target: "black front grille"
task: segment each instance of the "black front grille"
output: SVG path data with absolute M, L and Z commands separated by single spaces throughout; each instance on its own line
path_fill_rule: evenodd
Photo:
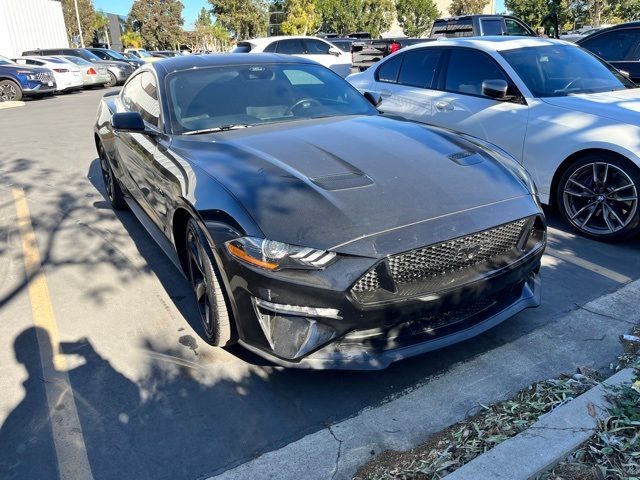
M 534 245 L 527 245 L 527 241 L 534 229 L 535 217 L 529 217 L 477 233 L 395 255 L 389 257 L 362 276 L 352 287 L 352 292 L 355 298 L 362 303 L 369 303 L 392 296 L 407 297 L 426 294 L 444 287 L 452 287 L 488 271 L 492 271 L 512 263 L 526 254 Z

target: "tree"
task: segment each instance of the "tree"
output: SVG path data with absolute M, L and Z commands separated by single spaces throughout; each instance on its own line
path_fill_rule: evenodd
M 108 46 L 110 49 L 110 41 L 108 29 L 108 25 L 109 21 L 107 16 L 101 11 L 97 11 L 99 12 L 95 12 L 94 23 L 94 28 L 96 37 L 99 31 L 105 33 L 105 38 Z
M 182 26 L 184 22 L 182 16 L 183 4 L 178 0 L 135 0 L 131 8 L 129 15 L 129 22 L 134 30 L 140 33 L 144 45 L 155 49 L 174 48 L 179 44 L 182 37 Z
M 512 14 L 528 23 L 530 26 L 535 27 L 539 25 L 544 16 L 550 13 L 549 4 L 548 0 L 505 0 L 505 6 Z
M 489 2 L 489 0 L 452 0 L 452 1 L 449 7 L 449 13 L 454 16 L 476 14 L 482 13 L 484 9 Z
M 212 6 L 212 12 L 215 16 L 218 22 L 226 29 L 232 33 L 236 40 L 241 40 L 258 37 L 266 35 L 268 24 L 268 5 L 266 0 L 209 0 Z
M 195 30 L 192 32 L 185 32 L 184 42 L 194 51 L 224 51 L 228 50 L 231 44 L 230 32 L 218 22 L 213 23 L 209 12 L 204 6 L 200 12 L 198 17 L 195 22 Z
M 321 22 L 321 16 L 317 9 L 315 0 L 287 0 L 285 3 L 286 19 L 281 25 L 281 29 L 284 34 L 293 35 L 306 35 L 311 32 L 314 32 Z
M 317 8 L 323 19 L 322 31 L 335 32 L 343 35 L 357 31 L 367 31 L 374 37 L 378 37 L 382 31 L 387 30 L 393 21 L 395 12 L 395 5 L 393 0 L 317 0 Z
M 134 31 L 130 30 L 126 30 L 121 36 L 122 45 L 126 48 L 141 48 L 143 44 L 143 39 L 139 32 Z
M 92 0 L 77 0 L 79 17 L 82 31 L 82 35 L 85 45 L 89 45 L 94 36 L 95 28 L 94 22 L 95 20 L 95 10 L 93 6 Z M 80 36 L 78 28 L 78 21 L 76 15 L 74 0 L 61 0 L 64 18 L 67 34 L 70 44 L 80 45 Z
M 430 29 L 433 22 L 440 14 L 433 0 L 397 0 L 396 5 L 397 19 L 403 30 L 404 34 L 410 37 L 420 37 L 425 35 Z

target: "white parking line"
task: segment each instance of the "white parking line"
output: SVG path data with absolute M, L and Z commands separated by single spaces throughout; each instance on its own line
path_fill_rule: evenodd
M 588 270 L 622 284 L 632 282 L 631 278 L 602 266 L 596 264 L 582 258 L 575 256 L 571 251 L 565 250 L 557 250 L 553 248 L 547 247 L 545 252 L 548 255 Z

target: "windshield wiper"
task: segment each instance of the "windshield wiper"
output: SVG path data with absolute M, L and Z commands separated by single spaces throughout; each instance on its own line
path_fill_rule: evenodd
M 192 135 L 209 133 L 216 132 L 225 131 L 244 128 L 248 128 L 253 125 L 233 124 L 228 125 L 224 125 L 205 129 L 195 130 L 184 133 L 184 135 Z

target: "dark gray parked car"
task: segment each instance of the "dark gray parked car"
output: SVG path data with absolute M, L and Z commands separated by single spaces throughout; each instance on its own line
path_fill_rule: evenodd
M 474 138 L 380 115 L 371 96 L 368 101 L 338 75 L 310 60 L 285 55 L 247 53 L 169 58 L 140 68 L 119 93 L 106 96 L 99 105 L 94 134 L 108 197 L 116 209 L 129 205 L 190 280 L 203 325 L 203 336 L 216 346 L 236 342 L 278 364 L 295 367 L 382 369 L 392 362 L 473 337 L 540 301 L 539 265 L 546 241 L 545 219 L 527 173 L 511 158 Z

